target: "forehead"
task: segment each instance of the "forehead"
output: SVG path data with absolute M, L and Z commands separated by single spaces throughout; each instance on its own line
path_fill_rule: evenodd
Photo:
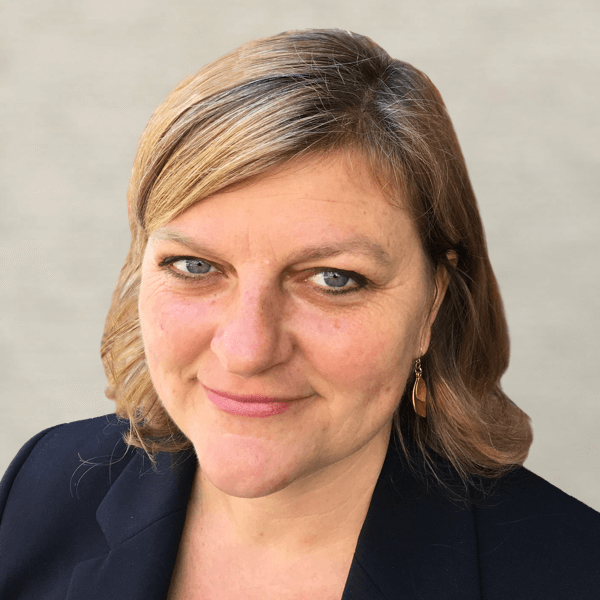
M 291 161 L 283 166 L 260 177 L 234 186 L 199 201 L 151 235 L 152 239 L 190 240 L 213 236 L 237 245 L 257 247 L 265 243 L 278 248 L 320 243 L 325 247 L 346 242 L 354 250 L 370 250 L 384 262 L 401 246 L 405 249 L 407 243 L 419 245 L 415 226 L 400 198 L 399 206 L 391 203 L 372 176 L 364 158 L 357 153 L 340 152 L 327 155 L 313 155 Z

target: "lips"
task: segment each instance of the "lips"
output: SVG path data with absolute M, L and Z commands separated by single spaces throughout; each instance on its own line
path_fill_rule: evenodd
M 213 390 L 203 385 L 206 392 L 207 397 L 216 407 L 225 412 L 236 415 L 255 417 L 261 418 L 283 413 L 290 408 L 296 402 L 304 398 L 293 398 L 287 399 L 277 398 L 255 395 L 235 395 L 224 392 Z

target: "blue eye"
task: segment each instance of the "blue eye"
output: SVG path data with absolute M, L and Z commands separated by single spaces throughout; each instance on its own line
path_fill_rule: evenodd
M 161 267 L 168 268 L 167 272 L 174 276 L 186 279 L 197 279 L 212 272 L 218 270 L 211 264 L 204 260 L 192 257 L 185 257 L 177 256 L 175 257 L 168 257 L 158 264 Z
M 334 287 L 338 288 L 343 287 L 350 281 L 352 281 L 350 277 L 344 274 L 334 271 L 326 271 L 321 274 L 324 282 L 328 287 Z
M 326 293 L 344 293 L 358 290 L 365 287 L 365 282 L 363 277 L 357 274 L 350 272 L 335 270 L 323 270 L 310 277 L 318 286 L 323 288 Z
M 185 259 L 178 260 L 172 263 L 175 267 L 181 271 L 194 275 L 198 274 L 205 274 L 209 272 L 214 268 L 212 265 L 200 259 L 185 258 Z

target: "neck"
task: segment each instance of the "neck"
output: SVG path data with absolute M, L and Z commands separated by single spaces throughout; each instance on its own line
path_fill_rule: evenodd
M 288 555 L 320 552 L 339 546 L 351 545 L 353 550 L 369 507 L 370 501 L 386 455 L 390 432 L 388 427 L 357 452 L 308 476 L 294 482 L 278 492 L 259 498 L 240 498 L 228 495 L 217 488 L 198 469 L 189 507 L 199 518 L 203 530 L 218 531 L 221 538 L 238 547 L 273 550 L 278 549 Z

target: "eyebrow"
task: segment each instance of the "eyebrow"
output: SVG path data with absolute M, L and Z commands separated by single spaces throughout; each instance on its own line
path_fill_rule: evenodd
M 388 252 L 379 244 L 373 240 L 363 235 L 355 235 L 339 243 L 321 245 L 304 248 L 289 258 L 293 262 L 315 261 L 348 253 L 360 254 L 371 258 L 385 267 L 389 267 L 393 261 Z M 218 252 L 209 247 L 197 244 L 192 238 L 174 229 L 164 227 L 157 230 L 150 235 L 151 240 L 169 241 L 185 246 L 195 253 L 201 255 L 207 253 L 217 256 Z

